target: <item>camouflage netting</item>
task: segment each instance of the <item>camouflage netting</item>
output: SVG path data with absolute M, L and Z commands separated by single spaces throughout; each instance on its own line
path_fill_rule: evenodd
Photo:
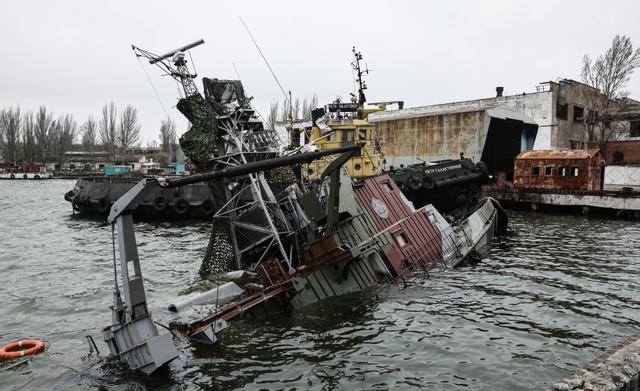
M 192 126 L 179 140 L 182 149 L 200 172 L 208 171 L 212 169 L 209 165 L 210 156 L 217 150 L 221 135 L 218 126 L 216 116 L 225 113 L 224 104 L 232 100 L 244 101 L 244 92 L 240 82 L 211 79 L 205 79 L 205 88 L 209 97 L 206 101 L 202 96 L 198 94 L 180 100 L 177 106 L 180 111 L 191 122 Z M 201 278 L 205 279 L 214 276 L 219 273 L 235 269 L 236 265 L 232 243 L 231 228 L 227 219 L 217 219 L 213 221 L 209 242 L 199 272 Z M 265 177 L 273 192 L 276 197 L 287 187 L 297 181 L 294 168 L 289 166 L 273 169 L 265 172 Z M 225 179 L 217 179 L 207 182 L 217 211 L 227 203 L 225 189 Z
M 179 100 L 177 107 L 193 125 L 179 140 L 182 149 L 200 172 L 204 172 L 210 169 L 208 163 L 210 157 L 217 147 L 218 131 L 215 113 L 210 105 L 206 103 L 200 94 Z M 208 245 L 200 267 L 199 274 L 204 279 L 222 272 L 232 270 L 235 265 L 229 224 L 221 224 L 217 221 L 212 224 L 212 229 Z M 215 179 L 207 183 L 213 198 L 215 210 L 222 208 L 226 202 L 224 179 Z

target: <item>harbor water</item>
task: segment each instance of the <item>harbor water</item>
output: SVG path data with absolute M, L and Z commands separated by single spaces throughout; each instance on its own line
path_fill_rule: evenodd
M 256 322 L 244 321 L 232 324 L 222 335 L 221 343 L 212 347 L 194 345 L 178 336 L 179 356 L 166 372 L 147 379 L 90 353 L 85 336 L 93 336 L 102 354 L 108 352 L 99 331 L 109 324 L 113 283 L 112 230 L 103 219 L 75 217 L 62 195 L 73 187 L 74 181 L 49 180 L 45 181 L 0 181 L 0 341 L 0 345 L 24 338 L 45 340 L 49 349 L 18 365 L 0 363 L 0 389 L 118 389 L 335 389 L 542 390 L 580 368 L 613 345 L 638 331 L 640 324 L 640 227 L 639 223 L 573 216 L 510 212 L 510 233 L 493 244 L 484 260 L 475 265 L 417 275 L 374 296 L 368 294 L 348 296 L 309 307 L 305 310 Z M 174 315 L 165 309 L 181 291 L 193 285 L 210 231 L 207 221 L 135 223 L 148 300 L 155 320 L 166 325 Z

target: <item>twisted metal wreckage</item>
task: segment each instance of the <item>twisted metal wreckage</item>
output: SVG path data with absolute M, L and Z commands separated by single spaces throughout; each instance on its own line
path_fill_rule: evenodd
M 157 65 L 181 84 L 185 94 L 177 106 L 193 125 L 180 139 L 181 147 L 200 173 L 176 179 L 146 177 L 113 205 L 108 220 L 116 231 L 121 272 L 119 285 L 114 246 L 115 289 L 113 294 L 112 323 L 102 331 L 112 355 L 149 375 L 178 356 L 171 334 L 159 334 L 148 309 L 132 220 L 132 212 L 148 190 L 158 186 L 169 188 L 206 181 L 217 206 L 201 273 L 216 274 L 229 270 L 256 272 L 259 281 L 242 284 L 230 282 L 198 296 L 214 299 L 215 311 L 204 318 L 174 321 L 169 326 L 200 342 L 215 343 L 219 332 L 227 327 L 227 322 L 239 316 L 253 315 L 256 310 L 271 312 L 299 308 L 329 297 L 360 291 L 372 286 L 391 282 L 418 267 L 426 269 L 440 263 L 453 267 L 486 243 L 496 230 L 499 211 L 494 201 L 487 199 L 480 202 L 457 224 L 452 225 L 430 204 L 416 210 L 387 174 L 352 179 L 341 167 L 361 150 L 360 144 L 313 152 L 290 151 L 281 154 L 277 136 L 257 119 L 240 81 L 203 78 L 204 96 L 197 89 L 184 52 L 204 42 L 199 41 L 161 56 L 133 47 L 136 54 Z M 296 168 L 319 159 L 330 159 L 318 182 L 300 181 Z M 222 305 L 221 297 L 226 297 L 228 304 Z

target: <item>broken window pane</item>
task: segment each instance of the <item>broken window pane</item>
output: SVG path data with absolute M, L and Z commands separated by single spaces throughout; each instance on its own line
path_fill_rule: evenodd
M 545 175 L 548 176 L 554 175 L 553 174 L 553 167 L 549 166 L 545 167 Z
M 560 176 L 566 176 L 567 172 L 567 168 L 565 167 L 558 167 L 557 171 L 557 175 Z
M 573 115 L 573 120 L 576 121 L 582 121 L 584 116 L 584 108 L 579 106 L 574 106 Z
M 578 167 L 572 167 L 571 170 L 571 175 L 573 176 L 577 176 L 579 175 L 579 171 Z
M 537 166 L 532 168 L 532 176 L 539 176 L 540 174 L 540 167 Z

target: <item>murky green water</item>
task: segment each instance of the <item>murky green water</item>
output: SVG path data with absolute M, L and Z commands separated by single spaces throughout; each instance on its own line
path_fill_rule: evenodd
M 179 340 L 180 359 L 173 362 L 169 372 L 149 379 L 125 371 L 118 365 L 91 357 L 84 336 L 93 335 L 103 353 L 108 350 L 101 340 L 100 329 L 109 323 L 112 280 L 111 227 L 100 221 L 74 217 L 62 196 L 74 182 L 53 180 L 38 182 L 0 182 L 0 274 L 3 286 L 0 290 L 0 344 L 27 337 L 45 340 L 51 345 L 46 352 L 15 368 L 0 363 L 0 390 L 9 389 L 326 389 L 541 390 L 583 365 L 615 343 L 636 332 L 640 324 L 640 225 L 632 222 L 525 213 L 511 213 L 511 234 L 494 244 L 487 258 L 476 266 L 415 277 L 406 288 L 394 285 L 375 298 L 354 296 L 314 306 L 300 312 L 260 323 L 236 323 L 223 334 L 222 343 L 214 347 L 197 346 Z M 138 223 L 136 227 L 148 297 L 155 320 L 166 324 L 173 316 L 165 309 L 178 292 L 195 278 L 208 233 L 208 223 Z

